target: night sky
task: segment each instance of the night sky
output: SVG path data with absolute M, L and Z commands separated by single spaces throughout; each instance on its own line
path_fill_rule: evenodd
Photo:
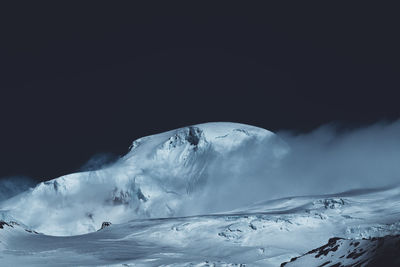
M 347 127 L 356 127 L 382 120 L 394 120 L 400 117 L 399 91 L 400 87 L 399 18 L 396 6 L 368 5 L 364 2 L 314 3 L 306 6 L 302 3 L 286 3 L 279 6 L 256 5 L 245 1 L 237 5 L 230 2 L 215 2 L 180 5 L 163 2 L 142 6 L 113 1 L 105 3 L 84 1 L 24 2 L 13 1 L 13 6 L 0 5 L 0 176 L 25 175 L 38 180 L 45 180 L 76 171 L 95 154 L 110 153 L 116 156 L 125 154 L 133 139 L 188 125 L 212 121 L 229 121 L 249 124 L 275 131 L 285 129 L 300 132 L 308 132 L 323 124 L 334 122 Z

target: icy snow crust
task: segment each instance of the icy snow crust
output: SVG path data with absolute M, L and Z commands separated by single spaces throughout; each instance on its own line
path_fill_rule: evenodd
M 317 266 L 329 261 L 347 263 L 357 262 L 350 259 L 344 262 L 333 246 L 324 257 L 315 257 L 314 252 L 327 243 L 330 238 L 339 236 L 340 253 L 353 249 L 352 240 L 381 238 L 385 240 L 400 233 L 400 187 L 369 190 L 359 190 L 329 195 L 293 197 L 250 204 L 242 208 L 218 206 L 218 196 L 235 198 L 236 191 L 231 195 L 222 195 L 222 189 L 232 180 L 246 177 L 247 173 L 240 173 L 241 166 L 252 164 L 252 159 L 262 157 L 267 167 L 273 167 L 290 150 L 273 134 L 265 130 L 247 125 L 228 123 L 212 123 L 197 125 L 139 139 L 133 143 L 130 152 L 112 166 L 96 171 L 71 174 L 40 184 L 33 189 L 0 204 L 0 266 L 244 266 L 277 266 L 294 258 L 300 257 L 286 266 Z M 373 248 L 375 244 L 364 240 L 361 245 L 366 249 Z M 373 253 L 367 253 L 361 258 L 368 261 Z

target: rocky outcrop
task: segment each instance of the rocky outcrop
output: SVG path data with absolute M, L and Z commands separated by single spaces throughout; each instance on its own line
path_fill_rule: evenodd
M 100 229 L 99 230 L 99 231 L 103 229 L 112 225 L 112 223 L 110 222 L 103 222 Z
M 362 266 L 368 267 L 379 266 L 400 266 L 400 235 L 391 236 L 377 237 L 367 239 L 353 239 L 333 238 L 329 239 L 328 243 L 318 248 L 314 249 L 299 257 L 292 258 L 289 262 L 282 263 L 280 267 L 305 266 L 311 266 L 349 267 Z

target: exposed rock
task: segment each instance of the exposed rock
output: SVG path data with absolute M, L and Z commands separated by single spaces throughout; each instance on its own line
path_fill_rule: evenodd
M 314 249 L 299 257 L 292 258 L 289 262 L 285 262 L 281 264 L 281 267 L 298 266 L 325 266 L 348 267 L 363 266 L 367 267 L 380 266 L 400 266 L 400 235 L 390 236 L 389 236 L 370 238 L 372 239 L 361 239 L 357 240 L 338 238 L 331 238 L 326 245 Z
M 14 227 L 12 225 L 4 221 L 0 220 L 0 229 L 4 229 L 4 226 Z
M 112 223 L 110 222 L 103 222 L 100 229 L 98 230 L 101 230 L 112 225 Z

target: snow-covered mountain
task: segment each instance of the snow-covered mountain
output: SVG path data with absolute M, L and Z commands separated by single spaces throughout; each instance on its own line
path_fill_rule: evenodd
M 287 146 L 272 133 L 261 128 L 235 123 L 208 123 L 182 128 L 164 133 L 141 138 L 133 142 L 129 153 L 112 165 L 100 170 L 76 173 L 41 183 L 34 188 L 7 201 L 0 204 L 0 208 L 3 218 L 25 223 L 40 232 L 55 235 L 81 234 L 96 231 L 105 220 L 119 223 L 138 218 L 151 218 L 189 215 L 213 212 L 234 208 L 235 190 L 225 191 L 219 189 L 234 184 L 235 180 L 251 176 L 246 165 L 256 166 L 252 161 L 263 161 L 258 166 L 266 167 L 276 164 L 287 151 Z M 230 207 L 223 198 L 232 198 Z M 258 200 L 248 196 L 248 203 Z M 263 171 L 259 168 L 250 170 L 255 173 Z
M 269 198 L 260 187 L 260 179 L 268 179 L 264 186 L 274 182 L 268 171 L 278 167 L 290 150 L 276 135 L 264 129 L 236 123 L 208 123 L 183 128 L 139 139 L 133 142 L 130 152 L 112 165 L 98 170 L 71 174 L 40 184 L 30 190 L 0 203 L 0 266 L 11 266 L 256 266 L 363 266 L 367 264 L 381 263 L 388 257 L 394 260 L 386 263 L 396 266 L 400 228 L 400 187 L 354 190 L 336 194 L 291 197 L 262 201 Z

